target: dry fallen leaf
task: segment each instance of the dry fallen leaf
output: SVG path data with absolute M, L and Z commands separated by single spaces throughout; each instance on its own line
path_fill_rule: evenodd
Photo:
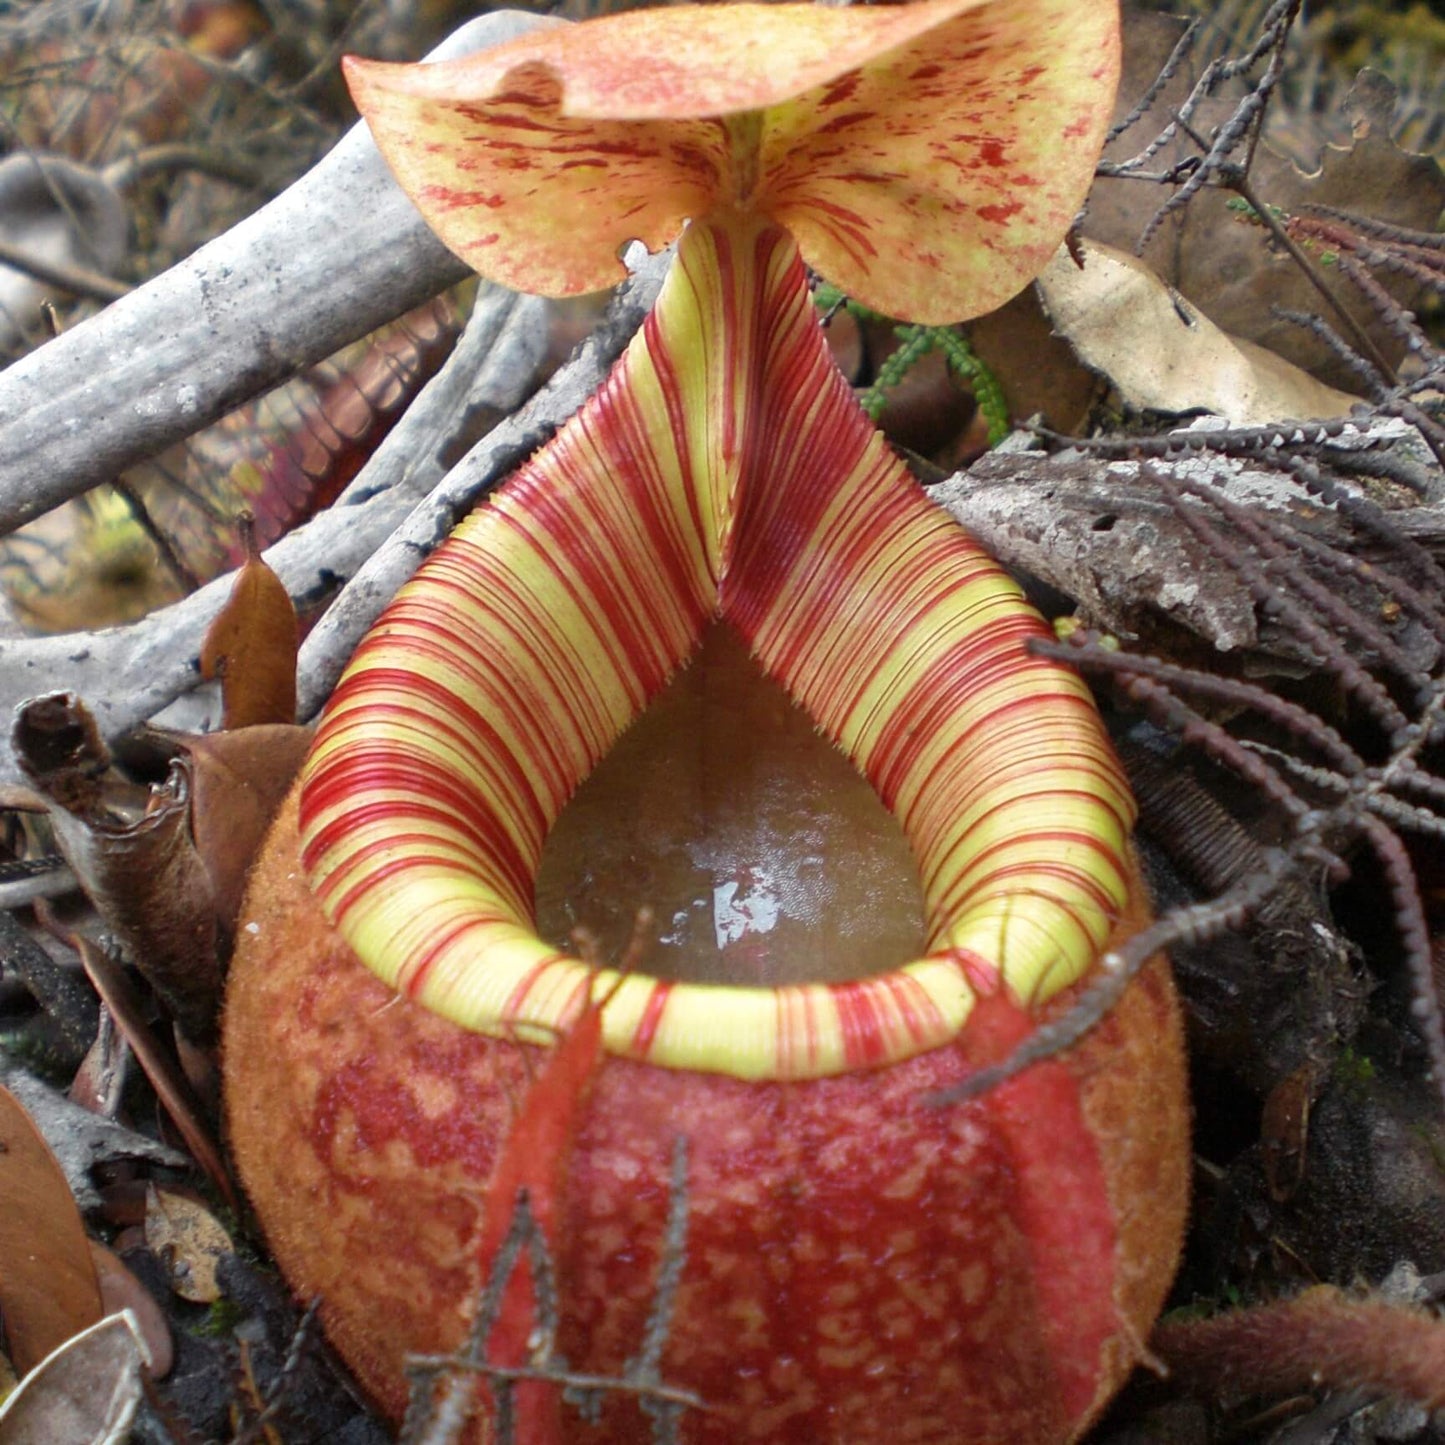
M 1109 379 L 1129 409 L 1177 414 L 1201 411 L 1224 417 L 1231 425 L 1263 425 L 1278 421 L 1322 419 L 1346 415 L 1359 398 L 1335 390 L 1262 348 L 1230 336 L 1135 257 L 1092 241 L 1082 244 L 1083 267 L 1062 247 L 1036 284 L 1055 327 L 1085 364 Z
M 109 1316 L 125 1311 L 130 1313 L 145 1344 L 151 1378 L 163 1379 L 174 1363 L 174 1344 L 165 1315 L 150 1292 L 115 1252 L 92 1240 L 91 1251 L 105 1313 Z
M 261 724 L 290 724 L 295 722 L 298 628 L 295 610 L 286 589 L 256 549 L 250 516 L 244 514 L 240 523 L 247 559 L 237 575 L 230 598 L 207 631 L 199 660 L 204 678 L 221 678 L 224 728 L 228 730 Z
M 310 730 L 293 724 L 256 724 L 218 735 L 151 734 L 171 757 L 166 785 L 153 790 L 143 817 L 110 806 L 105 781 L 111 758 L 85 705 L 71 693 L 55 693 L 32 699 L 18 708 L 13 740 L 18 762 L 49 807 L 57 842 L 84 890 L 187 1037 L 202 1044 L 213 1037 L 220 997 L 221 967 L 251 861 L 305 753 Z M 294 647 L 288 655 L 290 685 L 294 688 Z
M 1350 373 L 1320 339 L 1276 313 L 1281 309 L 1320 314 L 1333 325 L 1337 321 L 1297 265 L 1228 190 L 1208 186 L 1192 199 L 1186 211 L 1163 223 L 1142 254 L 1146 261 L 1232 335 L 1258 343 L 1333 385 L 1350 385 Z M 1445 201 L 1445 173 L 1435 158 L 1406 151 L 1391 138 L 1397 98 L 1393 84 L 1378 72 L 1363 70 L 1341 105 L 1354 135 L 1350 146 L 1324 145 L 1314 171 L 1304 171 L 1265 142 L 1257 146 L 1249 179 L 1262 202 L 1291 214 L 1319 205 L 1414 230 L 1435 230 Z M 1150 218 L 1171 194 L 1168 188 L 1131 179 L 1102 178 L 1091 190 L 1085 235 L 1132 252 Z M 1133 13 L 1124 29 L 1124 70 L 1116 120 L 1142 96 L 1182 34 L 1185 22 L 1177 16 Z M 1160 93 L 1145 118 L 1108 146 L 1104 159 L 1119 163 L 1142 149 L 1165 126 L 1203 70 L 1202 53 L 1195 52 Z M 1316 266 L 1326 285 L 1340 298 L 1383 353 L 1397 363 L 1404 348 L 1337 269 Z M 1209 136 L 1231 117 L 1243 91 L 1238 80 L 1223 85 L 1195 113 L 1196 133 Z M 1148 171 L 1162 173 L 1200 152 L 1194 142 L 1178 135 L 1149 161 Z M 1409 308 L 1420 292 L 1409 278 L 1382 276 L 1380 281 Z
M 235 1251 L 228 1233 L 203 1204 L 178 1192 L 152 1187 L 147 1190 L 145 1228 L 148 1247 L 164 1265 L 172 1288 L 181 1298 L 197 1303 L 212 1303 L 222 1295 L 216 1272 L 220 1262 Z
M 217 915 L 208 877 L 191 838 L 189 779 L 174 766 L 165 788 L 157 791 L 146 815 L 134 820 L 104 808 L 96 775 L 109 764 L 85 705 L 71 693 L 55 693 L 32 699 L 19 707 L 12 738 L 18 762 L 34 786 L 52 802 L 51 819 L 58 844 L 85 891 L 185 1034 L 199 1042 L 214 1035 L 221 988 Z
M 196 850 L 207 872 L 220 922 L 229 935 L 239 911 L 247 874 L 264 837 L 301 764 L 313 730 L 296 724 L 258 724 L 234 731 L 181 737 L 182 765 L 188 772 L 191 803 L 191 830 Z
M 63 1343 L 32 1371 L 0 1408 L 0 1445 L 122 1445 L 130 1436 L 130 1427 L 143 1393 L 142 1371 L 149 1361 L 134 1317 L 126 1310 L 101 1320 Z
M 10 1357 L 22 1377 L 69 1338 L 102 1318 L 102 1305 L 83 1222 L 63 1170 L 19 1101 L 0 1085 L 0 1305 Z

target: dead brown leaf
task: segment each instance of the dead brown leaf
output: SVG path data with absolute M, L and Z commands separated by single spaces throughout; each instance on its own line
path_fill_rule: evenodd
M 83 820 L 108 815 L 104 783 L 112 758 L 91 713 L 72 692 L 54 692 L 33 698 L 17 711 L 12 730 L 12 742 L 17 760 L 46 808 L 58 808 Z
M 98 1025 L 93 1042 L 72 1078 L 67 1092 L 71 1102 L 94 1113 L 113 1119 L 119 1112 L 122 1098 L 130 1073 L 131 1050 L 123 1033 L 117 1029 L 109 1011 L 102 1006 L 98 1011 Z
M 107 778 L 111 758 L 86 707 L 73 694 L 63 693 L 34 698 L 19 709 L 13 736 L 17 760 L 41 796 L 48 801 L 57 843 L 90 899 L 188 1038 L 204 1044 L 214 1037 L 222 968 L 249 865 L 305 753 L 310 731 L 294 724 L 257 724 L 216 735 L 149 734 L 171 757 L 166 785 L 153 791 L 144 814 L 110 806 Z
M 105 1313 L 110 1316 L 126 1309 L 132 1314 L 150 1359 L 150 1372 L 153 1379 L 165 1378 L 174 1363 L 174 1343 L 164 1314 L 149 1291 L 116 1253 L 95 1241 L 91 1241 L 91 1252 Z
M 142 1372 L 147 1362 L 144 1344 L 133 1316 L 124 1311 L 104 1319 L 66 1341 L 43 1361 L 0 1407 L 0 1445 L 122 1445 L 130 1436 L 130 1426 L 143 1393 Z
M 1126 253 L 1094 242 L 1081 243 L 1082 267 L 1062 248 L 1036 283 L 1057 332 L 1068 341 L 1081 361 L 1110 380 L 1129 410 L 1179 414 L 1204 410 L 1238 426 L 1266 425 L 1275 421 L 1327 419 L 1347 415 L 1360 398 L 1335 390 L 1263 348 L 1225 333 L 1205 314 L 1163 283 L 1145 263 Z
M 224 728 L 230 730 L 259 724 L 294 724 L 296 712 L 296 658 L 299 638 L 296 612 L 285 587 L 261 557 L 255 543 L 250 516 L 244 514 L 240 523 L 247 559 L 236 578 L 230 598 L 207 631 L 199 660 L 204 678 L 221 678 Z
M 0 1306 L 11 1358 L 22 1377 L 67 1340 L 102 1317 L 102 1305 L 83 1222 L 62 1169 L 23 1107 L 7 1089 L 0 1085 Z
M 221 985 L 218 920 L 208 876 L 193 843 L 190 826 L 190 782 L 185 770 L 173 765 L 167 784 L 153 795 L 150 808 L 139 819 L 119 815 L 103 805 L 98 769 L 110 759 L 105 751 L 98 758 L 89 739 L 101 748 L 90 713 L 75 695 L 61 692 L 30 700 L 18 709 L 13 738 L 18 763 L 37 789 L 52 801 L 51 818 L 57 843 L 85 891 L 183 1031 L 198 1042 L 214 1037 Z
M 181 738 L 182 766 L 188 771 L 192 832 L 195 848 L 205 866 L 222 926 L 230 933 L 239 911 L 246 877 L 262 841 L 299 768 L 311 739 L 311 728 L 293 724 L 260 724 L 232 731 Z
M 220 1262 L 235 1251 L 230 1235 L 202 1203 L 179 1192 L 151 1187 L 146 1196 L 145 1236 L 149 1249 L 164 1265 L 173 1291 L 182 1298 L 197 1303 L 211 1303 L 222 1296 L 217 1274 Z

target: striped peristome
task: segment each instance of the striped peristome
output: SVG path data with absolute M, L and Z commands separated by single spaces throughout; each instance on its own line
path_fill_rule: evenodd
M 711 619 L 724 619 L 867 778 L 902 825 L 917 858 L 928 916 L 926 955 L 896 970 L 848 983 L 755 988 L 625 978 L 605 1011 L 607 1049 L 668 1066 L 753 1078 L 812 1078 L 912 1056 L 957 1036 L 980 993 L 1000 989 L 1034 1007 L 1090 970 L 1127 903 L 1132 799 L 1082 681 L 1025 646 L 1047 629 L 1000 566 L 924 495 L 861 412 L 828 356 L 793 239 L 767 222 L 729 213 L 689 227 L 657 307 L 609 380 L 554 440 L 463 524 L 405 587 L 361 646 L 332 699 L 304 774 L 301 808 L 304 870 L 324 910 L 366 965 L 401 991 L 471 1030 L 543 1040 L 576 1018 L 597 982 L 593 969 L 535 936 L 531 888 L 544 838 L 570 794 L 689 654 Z

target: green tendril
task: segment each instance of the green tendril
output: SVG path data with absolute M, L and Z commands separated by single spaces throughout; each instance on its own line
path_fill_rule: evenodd
M 892 323 L 899 347 L 881 364 L 871 385 L 859 394 L 859 403 L 872 421 L 877 422 L 886 404 L 887 393 L 900 384 L 922 358 L 934 350 L 942 351 L 950 368 L 969 385 L 987 426 L 988 444 L 995 447 L 1011 430 L 1008 408 L 999 380 L 959 332 L 950 327 Z M 843 309 L 861 321 L 886 321 L 890 320 L 850 299 L 838 286 L 818 279 L 813 288 L 813 302 L 825 318 Z

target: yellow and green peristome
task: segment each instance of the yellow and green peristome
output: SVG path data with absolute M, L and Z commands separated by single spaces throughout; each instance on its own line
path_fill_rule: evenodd
M 384 613 L 336 689 L 305 772 L 301 810 L 304 869 L 323 909 L 359 956 L 388 983 L 471 1030 L 541 1039 L 569 1023 L 591 995 L 595 969 L 535 936 L 531 891 L 544 838 L 570 795 L 718 618 L 728 623 L 863 774 L 901 824 L 917 859 L 927 912 L 926 952 L 904 967 L 852 982 L 756 988 L 625 978 L 605 1011 L 607 1049 L 656 1064 L 755 1079 L 807 1079 L 910 1057 L 957 1036 L 982 990 L 1037 1005 L 1090 970 L 1127 905 L 1132 800 L 1085 688 L 1072 672 L 1026 652 L 1045 627 L 1008 576 L 920 490 L 859 410 L 830 360 L 810 304 L 802 255 L 872 304 L 925 320 L 989 308 L 1024 283 L 1078 206 L 1102 129 L 1116 62 L 1111 5 L 1033 4 L 1025 25 L 1009 5 L 932 0 L 905 9 L 850 12 L 767 6 L 621 17 L 580 45 L 553 28 L 450 67 L 354 67 L 351 79 L 389 160 L 447 241 L 481 268 L 512 282 L 565 293 L 610 279 L 617 240 L 639 234 L 657 245 L 693 215 L 656 308 L 607 383 L 563 432 L 458 529 Z M 644 38 L 679 68 L 645 76 L 614 63 Z

